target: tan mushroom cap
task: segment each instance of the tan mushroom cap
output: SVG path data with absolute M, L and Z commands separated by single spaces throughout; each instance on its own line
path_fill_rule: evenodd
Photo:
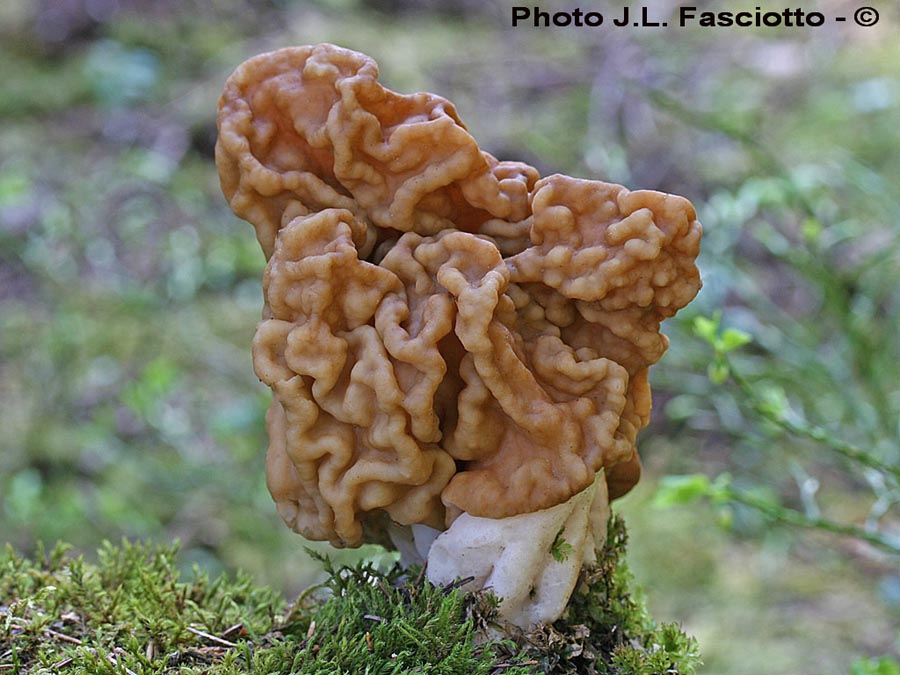
M 275 393 L 268 417 L 267 483 L 284 520 L 304 536 L 350 546 L 362 543 L 366 526 L 382 512 L 400 524 L 425 523 L 442 529 L 462 512 L 498 519 L 556 506 L 591 485 L 598 470 L 606 468 L 611 498 L 626 493 L 640 477 L 635 435 L 648 421 L 651 403 L 646 371 L 668 347 L 659 324 L 694 298 L 701 284 L 695 264 L 702 232 L 691 203 L 680 197 L 556 175 L 540 179 L 535 168 L 516 162 L 501 162 L 479 149 L 449 102 L 432 94 L 399 95 L 378 84 L 376 63 L 366 56 L 330 45 L 283 49 L 248 60 L 229 79 L 221 99 L 216 157 L 223 189 L 235 213 L 253 224 L 268 262 L 264 280 L 265 310 L 252 347 L 256 373 Z

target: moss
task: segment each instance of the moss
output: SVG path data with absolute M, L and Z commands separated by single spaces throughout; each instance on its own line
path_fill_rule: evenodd
M 567 542 L 563 536 L 564 528 L 561 528 L 557 534 L 551 546 L 550 552 L 553 558 L 558 562 L 563 562 L 574 552 L 574 548 Z
M 397 675 L 407 673 L 458 675 L 614 674 L 619 675 L 688 674 L 698 662 L 695 643 L 673 625 L 655 627 L 642 606 L 629 592 L 630 576 L 621 558 L 625 543 L 624 528 L 617 519 L 611 523 L 608 549 L 601 563 L 584 571 L 567 615 L 550 628 L 486 642 L 476 639 L 476 632 L 495 621 L 497 601 L 488 594 L 467 594 L 454 587 L 434 587 L 427 583 L 418 569 L 380 572 L 371 564 L 337 568 L 322 558 L 329 579 L 290 605 L 273 591 L 255 586 L 247 576 L 210 578 L 196 569 L 182 580 L 175 547 L 152 547 L 140 544 L 104 545 L 95 565 L 69 555 L 63 545 L 49 553 L 39 550 L 32 560 L 19 556 L 10 547 L 0 558 L 0 673 L 220 673 L 272 673 Z
M 614 515 L 609 524 L 606 546 L 598 562 L 583 569 L 566 613 L 551 626 L 542 627 L 520 639 L 524 649 L 539 658 L 543 673 L 550 675 L 691 675 L 701 663 L 696 640 L 688 636 L 675 624 L 656 624 L 650 617 L 625 561 L 627 534 L 623 519 Z

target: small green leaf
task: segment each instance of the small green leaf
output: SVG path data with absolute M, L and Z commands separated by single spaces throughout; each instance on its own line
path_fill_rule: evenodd
M 750 335 L 742 331 L 735 329 L 727 329 L 722 335 L 719 344 L 722 351 L 726 352 L 731 351 L 751 342 L 752 338 Z
M 708 495 L 710 491 L 711 485 L 709 478 L 703 474 L 693 474 L 689 475 L 673 475 L 664 477 L 661 481 L 652 504 L 657 507 L 666 507 L 674 505 L 687 503 Z
M 766 385 L 761 391 L 756 406 L 760 413 L 771 419 L 782 419 L 790 409 L 790 405 L 786 393 L 782 387 L 775 385 Z
M 709 379 L 715 384 L 722 384 L 727 380 L 730 374 L 730 370 L 728 365 L 723 359 L 716 359 L 714 362 L 710 363 L 707 370 Z
M 693 326 L 693 330 L 696 335 L 711 345 L 715 345 L 717 335 L 720 323 L 720 315 L 717 311 L 712 317 L 707 317 L 699 316 L 694 319 Z
M 563 536 L 564 528 L 561 528 L 557 534 L 551 546 L 550 551 L 552 557 L 558 562 L 564 562 L 574 551 L 574 547 L 566 541 Z

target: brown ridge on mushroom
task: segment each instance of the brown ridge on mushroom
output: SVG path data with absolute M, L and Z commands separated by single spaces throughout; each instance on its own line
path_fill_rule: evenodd
M 229 79 L 220 102 L 217 159 L 223 190 L 236 214 L 253 224 L 268 262 L 264 280 L 265 308 L 252 348 L 256 373 L 275 393 L 269 415 L 268 485 L 284 520 L 302 535 L 344 546 L 361 544 L 366 523 L 384 512 L 399 524 L 425 523 L 443 530 L 460 512 L 497 519 L 559 505 L 591 485 L 597 472 L 605 467 L 611 498 L 626 493 L 641 473 L 634 440 L 651 413 L 647 368 L 661 357 L 669 343 L 658 327 L 696 295 L 701 283 L 694 263 L 702 233 L 692 205 L 681 197 L 559 175 L 542 178 L 527 164 L 500 161 L 480 150 L 448 101 L 429 93 L 402 96 L 381 86 L 373 59 L 329 44 L 278 50 L 246 61 Z

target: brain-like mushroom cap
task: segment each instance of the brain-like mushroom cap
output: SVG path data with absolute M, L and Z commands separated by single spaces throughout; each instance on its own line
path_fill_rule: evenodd
M 557 175 L 540 179 L 535 168 L 516 162 L 501 162 L 479 149 L 449 102 L 432 94 L 398 95 L 377 83 L 377 65 L 366 56 L 330 45 L 282 49 L 247 60 L 230 78 L 221 99 L 216 157 L 223 189 L 235 212 L 253 224 L 268 261 L 264 282 L 265 310 L 253 346 L 255 372 L 275 393 L 269 416 L 268 484 L 283 518 L 302 535 L 346 546 L 362 543 L 366 524 L 383 511 L 397 523 L 445 526 L 463 511 L 478 517 L 501 518 L 560 505 L 592 484 L 598 471 L 605 468 L 611 498 L 625 493 L 641 472 L 634 441 L 651 412 L 647 370 L 668 347 L 659 323 L 689 302 L 701 287 L 695 261 L 702 232 L 691 203 L 681 197 Z

